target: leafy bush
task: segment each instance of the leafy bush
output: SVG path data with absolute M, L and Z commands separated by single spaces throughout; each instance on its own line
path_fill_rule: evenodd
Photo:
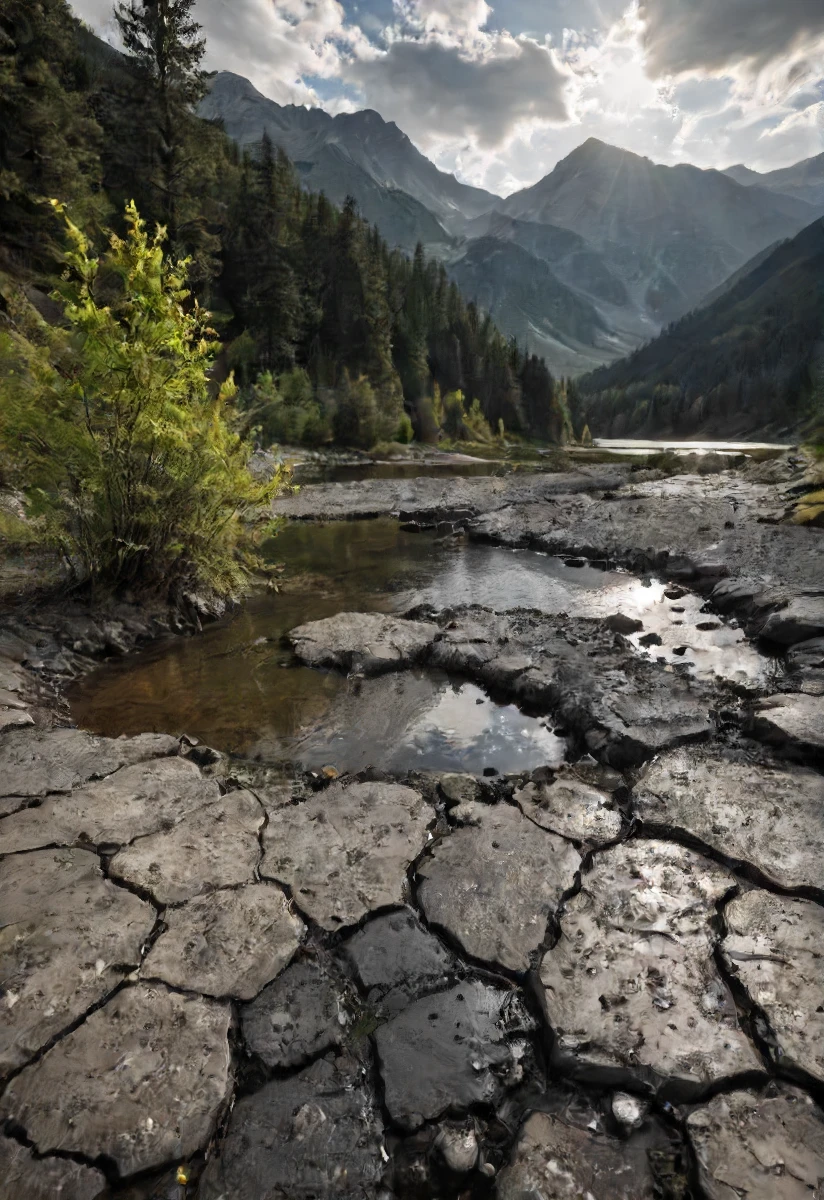
M 295 368 L 275 379 L 271 372 L 262 373 L 251 390 L 247 402 L 247 425 L 264 446 L 268 447 L 278 442 L 316 446 L 332 439 L 331 423 L 320 402 L 315 398 L 311 382 L 306 370 Z
M 108 252 L 96 259 L 85 236 L 54 202 L 65 223 L 70 247 L 60 291 L 67 329 L 41 329 L 39 344 L 15 329 L 0 336 L 0 447 L 46 538 L 60 548 L 78 576 L 96 586 L 172 592 L 189 585 L 209 586 L 225 594 L 237 594 L 257 562 L 251 530 L 255 521 L 263 525 L 267 504 L 284 484 L 282 472 L 266 483 L 254 482 L 247 468 L 250 449 L 238 433 L 231 376 L 220 388 L 209 377 L 218 347 L 204 311 L 191 301 L 185 285 L 188 262 L 164 260 L 161 229 L 150 239 L 132 203 L 126 209 L 127 236 L 110 235 Z
M 408 445 L 414 440 L 414 431 L 411 419 L 405 411 L 401 416 L 395 435 L 395 440 L 402 445 Z

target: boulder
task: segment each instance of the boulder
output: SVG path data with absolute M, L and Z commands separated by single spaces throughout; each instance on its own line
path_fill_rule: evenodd
M 375 1036 L 386 1107 L 394 1122 L 411 1131 L 447 1112 L 468 1111 L 477 1105 L 497 1105 L 508 1090 L 520 1081 L 522 1075 L 523 1035 L 532 1025 L 516 992 L 502 990 L 468 979 L 450 990 L 418 1000 L 377 1030 Z
M 824 1006 L 822 1002 L 822 979 L 824 975 L 824 908 L 810 901 L 792 899 L 758 890 L 753 890 L 735 898 L 725 909 L 724 917 L 727 931 L 722 944 L 724 959 L 755 1005 L 764 1013 L 774 1036 L 778 1059 L 783 1070 L 803 1073 L 824 1083 Z
M 720 1095 L 689 1115 L 685 1126 L 697 1159 L 699 1179 L 705 1196 L 711 1200 L 812 1200 L 820 1190 L 824 1174 L 824 1115 L 804 1092 L 785 1085 L 770 1084 L 762 1093 L 742 1090 Z
M 302 803 L 270 812 L 263 836 L 264 854 L 259 873 L 288 886 L 298 907 L 325 928 L 333 931 L 356 922 L 378 908 L 404 903 L 407 869 L 422 851 L 427 839 L 427 827 L 435 815 L 416 790 L 390 783 L 364 783 L 344 787 L 337 783 Z
M 541 827 L 561 836 L 593 846 L 602 845 L 616 839 L 620 834 L 622 827 L 621 814 L 610 795 L 591 786 L 571 773 L 557 776 L 552 782 L 536 783 L 532 782 L 515 792 L 514 799 L 526 817 Z
M 712 959 L 715 942 L 712 924 L 718 901 L 735 886 L 734 877 L 725 869 L 683 847 L 667 842 L 636 840 L 616 846 L 599 854 L 579 893 L 566 903 L 559 941 L 543 960 L 540 975 L 548 1021 L 555 1032 L 553 1059 L 560 1068 L 583 1080 L 615 1086 L 647 1084 L 669 1099 L 696 1097 L 724 1079 L 761 1068 L 761 1060 L 739 1025 L 734 1002 Z
M 0 1027 L 0 1075 L 23 1064 L 102 999 L 140 962 L 142 947 L 152 931 L 156 917 L 153 906 L 104 879 L 97 856 L 84 850 L 43 850 L 4 858 L 0 863 L 0 979 L 2 986 L 4 1015 Z
M 199 1200 L 259 1200 L 284 1197 L 294 1200 L 379 1200 L 384 1162 L 382 1154 L 383 1134 L 381 1119 L 358 1064 L 340 1058 L 334 1062 L 322 1060 L 290 1078 L 274 1080 L 255 1093 L 242 1097 L 234 1106 L 225 1137 L 206 1167 L 199 1186 Z
M 439 790 L 449 808 L 478 800 L 480 795 L 480 786 L 476 777 L 472 775 L 463 773 L 452 773 L 441 776 L 439 780 Z
M 418 867 L 418 898 L 428 922 L 446 930 L 472 957 L 515 971 L 526 971 L 536 950 L 543 944 L 549 922 L 565 892 L 573 886 L 581 857 L 569 843 L 539 828 L 511 804 L 475 805 L 462 818 L 470 823 L 437 841 Z
M 803 595 L 794 598 L 783 608 L 767 617 L 760 632 L 763 638 L 787 646 L 808 640 L 824 636 L 824 595 Z
M 0 1113 L 23 1127 L 39 1153 L 70 1152 L 91 1159 L 107 1155 L 123 1177 L 160 1167 L 172 1159 L 185 1160 L 206 1147 L 231 1089 L 228 1035 L 231 1011 L 228 1005 L 171 991 L 162 985 L 127 986 L 10 1082 L 0 1102 Z
M 77 789 L 68 795 L 49 796 L 40 805 L 18 811 L 4 820 L 0 832 L 0 853 L 10 853 L 53 845 L 86 844 L 101 847 L 115 847 L 163 829 L 169 829 L 192 813 L 220 796 L 218 784 L 203 777 L 195 765 L 180 758 L 166 758 L 122 768 L 106 778 Z
M 824 696 L 799 693 L 775 695 L 761 700 L 756 706 L 753 722 L 754 732 L 767 741 L 794 749 L 824 751 Z
M 543 1200 L 578 1200 L 582 1197 L 596 1197 L 600 1200 L 653 1200 L 659 1194 L 647 1158 L 645 1144 L 636 1140 L 624 1141 L 584 1128 L 578 1128 L 560 1116 L 536 1112 L 528 1118 L 513 1151 L 510 1163 L 499 1175 L 496 1194 L 499 1200 L 523 1200 L 534 1197 Z
M 288 965 L 306 932 L 303 922 L 292 913 L 284 893 L 275 885 L 262 883 L 222 889 L 192 900 L 179 909 L 167 909 L 164 915 L 165 930 L 154 943 L 144 961 L 141 974 L 144 979 L 159 979 L 173 986 L 212 996 L 250 1000 Z
M 339 985 L 313 960 L 306 959 L 294 963 L 242 1010 L 242 1032 L 249 1050 L 258 1055 L 269 1068 L 283 1069 L 300 1066 L 324 1051 L 340 1044 L 345 1032 L 348 1018 Z
M 413 664 L 422 658 L 439 631 L 436 625 L 375 613 L 341 613 L 336 616 L 303 625 L 291 631 L 289 637 L 297 656 L 310 667 L 331 667 L 347 672 L 355 671 L 369 675 L 399 669 Z
M 673 750 L 655 760 L 645 771 L 633 791 L 632 810 L 649 832 L 661 835 L 676 833 L 692 838 L 734 862 L 750 864 L 775 886 L 788 889 L 803 887 L 824 888 L 824 777 L 817 772 L 787 765 L 763 765 L 708 749 Z
M 99 1170 L 62 1158 L 37 1159 L 29 1148 L 10 1138 L 0 1135 L 0 1199 L 5 1200 L 95 1200 L 103 1194 L 107 1186 L 105 1177 Z

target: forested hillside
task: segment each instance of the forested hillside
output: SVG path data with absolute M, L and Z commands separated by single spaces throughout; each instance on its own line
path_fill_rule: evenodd
M 564 395 L 540 360 L 526 357 L 461 295 L 442 268 L 418 250 L 411 259 L 389 246 L 348 201 L 340 208 L 303 188 L 289 161 L 266 140 L 240 151 L 219 126 L 195 115 L 209 83 L 201 67 L 205 47 L 188 3 L 118 7 L 124 56 L 106 48 L 77 23 L 64 0 L 5 0 L 0 19 L 0 280 L 6 321 L 19 323 L 27 302 L 52 318 L 47 295 L 61 271 L 64 237 L 60 221 L 45 200 L 58 199 L 93 243 L 102 246 L 106 227 L 122 232 L 126 202 L 133 200 L 149 228 L 164 226 L 168 253 L 189 258 L 189 282 L 199 303 L 207 308 L 224 347 L 217 368 L 224 376 L 233 369 L 240 387 L 237 403 L 260 437 L 369 446 L 377 441 L 437 438 L 441 426 L 453 436 L 487 437 L 503 427 L 546 438 L 569 433 Z
M 581 416 L 599 436 L 678 434 L 751 435 L 758 433 L 794 434 L 813 431 L 824 422 L 824 220 L 818 220 L 765 257 L 759 256 L 750 271 L 737 279 L 710 304 L 669 327 L 661 336 L 628 357 L 579 380 Z

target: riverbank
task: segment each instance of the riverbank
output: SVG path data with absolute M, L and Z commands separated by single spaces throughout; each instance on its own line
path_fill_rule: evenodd
M 727 1197 L 729 1163 L 751 1200 L 794 1200 L 823 1186 L 824 1027 L 820 1013 L 824 837 L 823 532 L 777 524 L 794 471 L 767 464 L 729 475 L 645 479 L 627 466 L 529 478 L 394 481 L 308 486 L 276 507 L 305 521 L 384 516 L 463 533 L 475 545 L 520 546 L 569 557 L 568 575 L 606 561 L 661 576 L 666 618 L 685 638 L 671 653 L 644 609 L 630 611 L 627 588 L 565 613 L 538 576 L 528 607 L 483 601 L 479 582 L 401 612 L 336 612 L 292 631 L 289 653 L 316 677 L 341 681 L 331 711 L 350 726 L 386 717 L 374 740 L 390 743 L 433 672 L 476 689 L 479 715 L 498 699 L 545 722 L 554 740 L 528 769 L 481 768 L 458 774 L 421 765 L 337 771 L 235 757 L 165 732 L 110 739 L 48 724 L 67 720 L 57 703 L 65 682 L 97 660 L 164 631 L 164 617 L 122 608 L 102 621 L 54 608 L 25 616 L 0 639 L 7 711 L 32 718 L 0 738 L 0 893 L 7 924 L 0 934 L 5 1025 L 0 1155 L 10 1196 L 260 1200 L 261 1196 L 408 1198 L 586 1194 L 629 1200 Z M 731 610 L 782 660 L 745 681 L 700 670 L 688 647 L 702 624 L 726 627 Z M 709 601 L 702 623 L 688 588 Z

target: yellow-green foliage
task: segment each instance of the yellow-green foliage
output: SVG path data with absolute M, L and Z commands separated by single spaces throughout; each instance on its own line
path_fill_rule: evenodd
M 25 493 L 31 516 L 83 577 L 96 586 L 174 591 L 182 585 L 206 585 L 226 594 L 237 594 L 256 563 L 249 530 L 256 521 L 263 531 L 268 503 L 285 482 L 280 472 L 266 484 L 254 481 L 246 468 L 250 449 L 237 432 L 232 378 L 218 388 L 209 378 L 218 347 L 205 313 L 186 291 L 187 263 L 163 258 L 163 229 L 150 238 L 133 204 L 126 207 L 127 236 L 110 236 L 107 253 L 96 259 L 85 236 L 54 203 L 63 218 L 69 241 L 64 278 L 57 294 L 64 304 L 66 329 L 40 329 L 39 344 L 16 328 L 0 335 L 0 445 L 9 482 Z

